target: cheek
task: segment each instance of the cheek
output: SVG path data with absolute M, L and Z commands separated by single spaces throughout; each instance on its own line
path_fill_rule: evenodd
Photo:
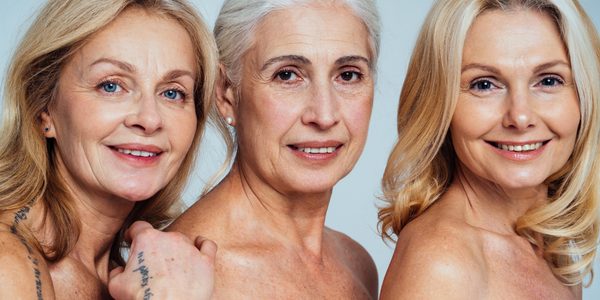
M 167 122 L 173 125 L 169 127 L 167 134 L 174 150 L 180 155 L 182 159 L 189 149 L 193 141 L 195 135 L 197 124 L 197 118 L 194 110 L 190 110 L 188 111 L 183 111 L 175 112 L 169 115 Z
M 366 142 L 367 135 L 371 116 L 372 108 L 373 104 L 372 97 L 368 97 L 359 101 L 355 101 L 352 105 L 347 107 L 346 112 L 348 118 L 346 118 L 346 125 L 351 135 L 363 141 L 363 143 Z

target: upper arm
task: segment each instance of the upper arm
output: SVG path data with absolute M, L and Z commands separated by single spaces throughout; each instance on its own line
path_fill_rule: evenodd
M 381 293 L 381 299 L 480 299 L 485 298 L 486 284 L 484 268 L 485 262 L 479 261 L 472 248 L 459 236 L 441 233 L 432 235 L 420 234 L 401 234 L 391 262 L 383 282 Z
M 51 279 L 44 262 L 36 253 L 26 246 L 25 242 L 15 235 L 9 232 L 0 232 L 0 299 L 54 299 L 54 296 Z

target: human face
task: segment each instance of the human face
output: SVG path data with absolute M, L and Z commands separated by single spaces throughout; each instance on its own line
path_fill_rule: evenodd
M 243 75 L 240 90 L 241 97 L 234 112 L 239 145 L 238 158 L 246 172 L 251 171 L 282 194 L 327 192 L 354 167 L 365 145 L 373 99 L 373 76 L 370 63 L 370 53 L 366 28 L 360 20 L 352 14 L 346 6 L 336 1 L 328 4 L 316 4 L 304 7 L 296 7 L 274 13 L 262 21 L 256 32 L 254 46 L 244 58 Z
M 174 21 L 136 9 L 127 9 L 97 34 L 77 52 L 61 73 L 57 99 L 47 114 L 43 114 L 43 125 L 51 129 L 44 134 L 49 138 L 54 138 L 59 170 L 77 197 L 93 198 L 99 195 L 105 198 L 118 198 L 130 201 L 144 200 L 152 196 L 169 182 L 177 171 L 193 140 L 197 122 L 193 95 L 196 69 L 192 43 L 185 29 Z
M 473 173 L 506 189 L 519 189 L 544 186 L 543 182 L 564 165 L 572 153 L 580 120 L 580 111 L 569 60 L 557 26 L 551 17 L 543 13 L 522 10 L 508 13 L 495 10 L 483 14 L 476 19 L 467 36 L 464 47 L 461 78 L 461 91 L 451 125 L 452 140 L 460 162 Z

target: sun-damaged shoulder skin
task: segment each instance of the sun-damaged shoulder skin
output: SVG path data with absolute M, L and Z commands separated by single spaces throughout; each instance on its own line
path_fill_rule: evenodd
M 21 237 L 14 233 L 14 228 L 4 223 L 0 223 L 0 299 L 55 299 L 51 279 L 44 259 L 34 250 Z
M 482 251 L 475 245 L 482 244 L 477 235 L 469 226 L 451 219 L 441 219 L 433 220 L 417 219 L 409 224 L 400 234 L 393 257 L 382 286 L 381 299 L 485 299 L 486 292 L 485 261 L 479 259 L 476 253 Z
M 371 295 L 373 299 L 378 299 L 378 293 L 379 285 L 377 269 L 375 264 L 372 258 L 365 248 L 357 242 L 345 234 L 326 227 L 325 230 L 325 234 L 331 236 L 333 240 L 339 244 L 339 248 L 346 254 L 344 255 L 356 276 L 362 282 L 366 289 Z

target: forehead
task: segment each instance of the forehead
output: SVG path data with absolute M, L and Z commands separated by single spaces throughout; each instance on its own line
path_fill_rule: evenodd
M 314 2 L 310 4 L 296 6 L 271 13 L 260 22 L 255 32 L 253 46 L 249 52 L 261 56 L 274 56 L 290 54 L 303 55 L 307 57 L 314 56 L 316 52 L 327 53 L 334 56 L 359 55 L 366 57 L 371 57 L 368 32 L 362 20 L 353 14 L 349 7 L 338 1 L 324 3 L 320 2 Z M 338 57 L 330 57 L 334 59 Z
M 106 26 L 96 33 L 79 51 L 75 56 L 85 61 L 105 58 L 122 61 L 141 67 L 167 67 L 177 69 L 195 69 L 195 62 L 194 47 L 187 30 L 176 21 L 160 14 L 149 12 L 140 8 L 131 7 L 125 10 Z
M 556 21 L 547 13 L 536 11 L 519 9 L 513 11 L 491 10 L 483 13 L 475 19 L 466 37 L 463 55 L 463 60 L 474 58 L 485 58 L 491 60 L 500 61 L 504 59 L 511 60 L 525 60 L 529 57 L 537 57 L 547 59 L 567 59 L 566 49 L 561 37 Z

